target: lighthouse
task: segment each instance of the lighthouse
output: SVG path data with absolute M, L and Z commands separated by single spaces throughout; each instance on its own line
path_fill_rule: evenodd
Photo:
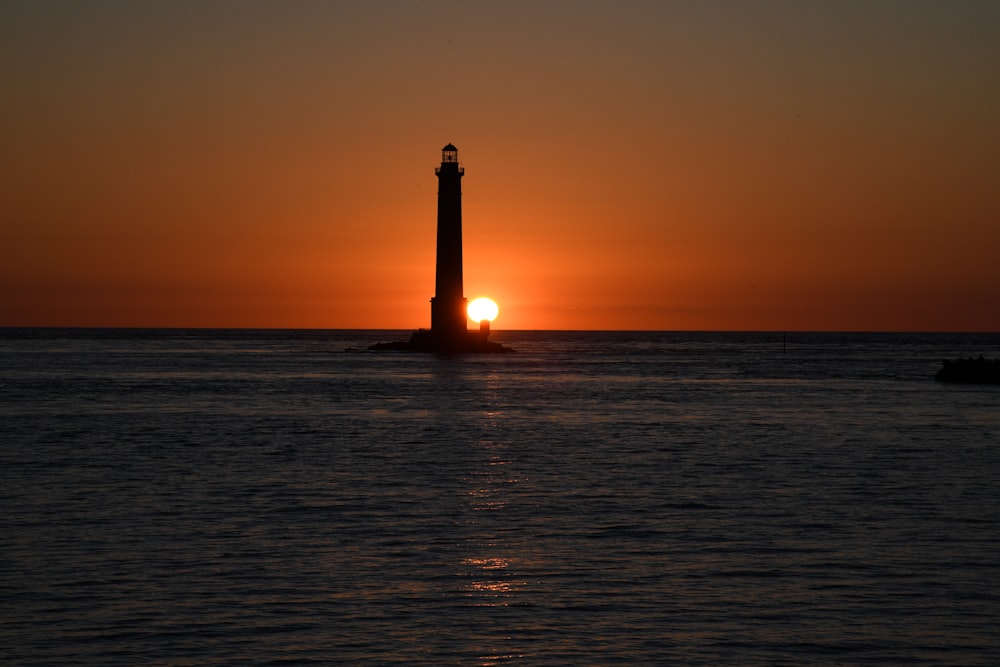
M 442 340 L 457 339 L 467 334 L 467 300 L 464 296 L 463 283 L 462 216 L 461 180 L 465 170 L 459 165 L 457 148 L 450 143 L 442 149 L 442 162 L 435 172 L 438 179 L 436 256 L 435 275 L 435 294 L 431 301 L 431 331 L 435 338 Z
M 449 142 L 442 150 L 441 164 L 435 171 L 438 181 L 435 281 L 435 293 L 431 300 L 431 328 L 415 331 L 409 341 L 378 343 L 368 349 L 377 351 L 392 350 L 397 351 L 428 352 L 447 355 L 466 353 L 498 353 L 512 351 L 502 345 L 488 340 L 490 333 L 488 320 L 477 329 L 468 330 L 467 300 L 464 295 L 463 279 L 462 208 L 461 182 L 465 171 L 459 164 L 457 148 Z

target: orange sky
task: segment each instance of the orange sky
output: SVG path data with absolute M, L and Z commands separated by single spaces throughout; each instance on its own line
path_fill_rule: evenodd
M 433 276 L 437 165 L 443 144 L 454 142 L 464 167 L 465 295 L 493 297 L 502 307 L 495 329 L 1000 330 L 1000 3 L 891 0 L 875 3 L 781 2 L 367 2 L 363 3 L 255 2 L 78 3 L 67 0 L 0 4 L 0 155 L 0 325 L 411 328 L 429 325 Z

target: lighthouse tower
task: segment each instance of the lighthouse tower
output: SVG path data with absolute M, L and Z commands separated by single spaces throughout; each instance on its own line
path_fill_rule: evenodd
M 467 302 L 463 290 L 462 211 L 461 181 L 465 170 L 459 165 L 457 148 L 450 143 L 442 149 L 442 163 L 435 171 L 438 178 L 437 227 L 435 295 L 431 300 L 431 333 L 437 340 L 456 341 L 466 336 L 467 328 Z
M 457 148 L 450 143 L 442 149 L 442 163 L 435 171 L 438 178 L 437 240 L 435 274 L 435 294 L 431 300 L 431 328 L 415 331 L 408 342 L 400 341 L 374 344 L 368 349 L 377 351 L 392 350 L 445 354 L 480 353 L 499 353 L 512 351 L 499 343 L 488 341 L 490 333 L 488 322 L 477 330 L 468 330 L 467 300 L 464 295 L 463 280 L 462 213 L 461 181 L 465 170 L 459 165 Z

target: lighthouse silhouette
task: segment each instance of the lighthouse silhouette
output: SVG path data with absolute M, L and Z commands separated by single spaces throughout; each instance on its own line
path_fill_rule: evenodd
M 465 170 L 459 165 L 457 148 L 450 143 L 443 148 L 441 165 L 435 170 L 438 180 L 437 234 L 435 284 L 435 295 L 431 300 L 431 332 L 439 338 L 458 338 L 467 332 L 467 301 L 463 293 L 462 208 L 461 180 Z
M 438 180 L 437 232 L 436 242 L 435 293 L 431 300 L 431 328 L 415 331 L 408 342 L 379 343 L 368 349 L 375 350 L 395 350 L 438 353 L 438 354 L 510 352 L 509 348 L 488 340 L 489 332 L 488 325 L 477 330 L 468 330 L 467 300 L 464 295 L 463 278 L 462 207 L 461 181 L 465 170 L 459 163 L 457 148 L 449 142 L 442 150 L 442 162 L 435 170 Z

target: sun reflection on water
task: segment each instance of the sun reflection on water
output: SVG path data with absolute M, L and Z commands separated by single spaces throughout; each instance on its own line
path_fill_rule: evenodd
M 481 434 L 478 440 L 471 443 L 471 464 L 464 476 L 464 500 L 470 532 L 466 541 L 466 550 L 458 564 L 458 572 L 462 578 L 461 591 L 470 606 L 480 610 L 486 619 L 501 619 L 505 609 L 517 605 L 528 584 L 523 575 L 523 559 L 518 552 L 516 539 L 518 530 L 516 510 L 520 480 L 516 472 L 516 461 L 510 454 L 510 442 L 507 436 L 508 425 L 503 410 L 498 408 L 498 377 L 491 373 L 486 377 L 483 397 L 489 406 L 480 413 L 479 424 Z M 479 640 L 477 665 L 485 667 L 523 661 L 527 656 L 516 644 L 516 639 L 502 625 L 494 628 L 502 633 L 485 635 Z
M 474 523 L 478 529 L 470 540 L 470 546 L 476 553 L 462 559 L 461 564 L 469 581 L 462 587 L 468 596 L 476 598 L 475 606 L 510 606 L 512 596 L 525 583 L 514 578 L 510 568 L 514 560 L 508 555 L 509 546 L 496 539 L 496 534 L 508 528 L 502 512 L 509 504 L 508 492 L 518 481 L 507 474 L 507 468 L 511 461 L 498 452 L 506 446 L 493 440 L 484 440 L 479 443 L 482 448 L 490 453 L 482 463 L 482 467 L 467 476 L 469 487 L 466 492 L 469 502 L 468 506 L 475 513 L 490 513 L 489 518 Z
M 502 569 L 508 567 L 511 561 L 505 558 L 467 558 L 462 561 L 465 564 L 475 566 L 485 570 L 493 570 Z
M 523 586 L 525 582 L 506 578 L 509 574 L 507 570 L 512 561 L 506 558 L 494 557 L 463 559 L 462 564 L 477 570 L 479 578 L 475 578 L 464 587 L 467 593 L 481 598 L 475 606 L 508 606 L 510 602 L 509 598 L 514 592 Z

